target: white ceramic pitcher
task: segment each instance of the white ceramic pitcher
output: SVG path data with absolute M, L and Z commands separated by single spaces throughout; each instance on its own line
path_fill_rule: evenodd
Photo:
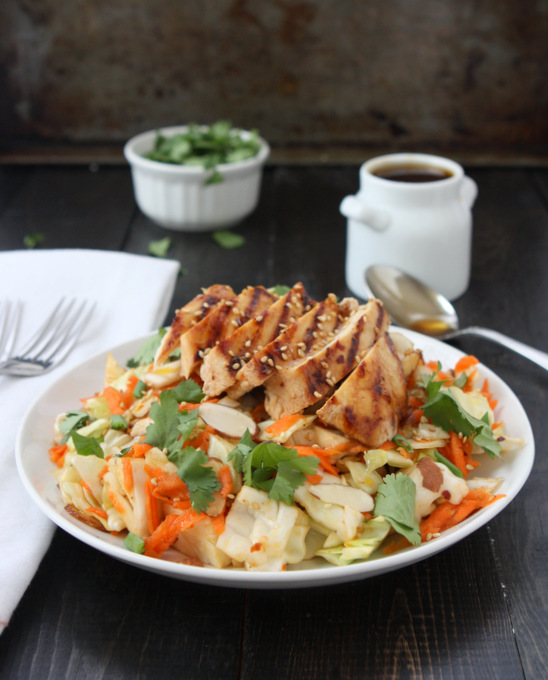
M 360 169 L 360 188 L 358 194 L 344 197 L 339 209 L 347 219 L 346 284 L 355 295 L 365 299 L 371 295 L 365 281 L 365 272 L 368 266 L 375 264 L 387 264 L 403 269 L 452 300 L 463 294 L 468 287 L 470 275 L 472 224 L 471 209 L 477 195 L 477 184 L 465 174 L 462 167 L 454 161 L 433 155 L 413 153 L 402 153 L 380 156 L 364 163 Z M 397 181 L 376 175 L 391 167 L 435 169 L 444 173 L 435 181 Z

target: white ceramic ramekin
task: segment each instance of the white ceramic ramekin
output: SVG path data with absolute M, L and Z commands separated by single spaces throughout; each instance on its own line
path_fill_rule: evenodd
M 268 143 L 260 137 L 261 147 L 257 156 L 246 160 L 216 166 L 223 177 L 223 181 L 211 184 L 205 183 L 211 172 L 200 167 L 170 164 L 147 159 L 142 155 L 152 150 L 157 132 L 169 136 L 186 131 L 186 126 L 174 126 L 142 133 L 129 140 L 124 147 L 125 158 L 130 163 L 136 202 L 141 211 L 158 225 L 175 231 L 210 231 L 232 226 L 251 213 L 258 203 L 262 176 L 262 168 L 271 151 Z M 250 136 L 251 132 L 241 131 L 242 137 Z

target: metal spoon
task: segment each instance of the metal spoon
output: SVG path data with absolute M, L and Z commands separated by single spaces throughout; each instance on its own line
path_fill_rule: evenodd
M 386 309 L 396 324 L 443 340 L 449 340 L 465 334 L 480 336 L 491 340 L 527 358 L 548 370 L 548 354 L 509 337 L 497 331 L 476 326 L 460 329 L 457 313 L 449 301 L 440 294 L 432 290 L 412 276 L 394 267 L 383 265 L 373 265 L 368 268 L 365 275 L 367 284 L 375 297 L 382 301 Z

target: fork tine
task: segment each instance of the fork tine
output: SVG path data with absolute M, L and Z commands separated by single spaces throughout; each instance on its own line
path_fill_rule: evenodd
M 66 299 L 62 298 L 58 303 L 52 312 L 38 329 L 36 332 L 21 349 L 18 353 L 18 356 L 23 358 L 34 352 L 41 352 L 51 336 L 52 332 L 56 330 L 58 322 L 56 318 Z
M 57 364 L 65 358 L 67 354 L 71 351 L 91 316 L 95 308 L 95 303 L 89 305 L 88 301 L 83 301 L 77 309 L 67 318 L 63 331 L 56 336 L 55 341 L 51 342 L 49 347 L 50 351 L 49 355 L 43 360 L 47 363 L 54 362 Z
M 4 355 L 9 356 L 13 349 L 18 332 L 21 315 L 21 302 L 17 301 L 13 303 L 9 301 L 5 301 L 1 303 L 0 312 L 0 356 Z

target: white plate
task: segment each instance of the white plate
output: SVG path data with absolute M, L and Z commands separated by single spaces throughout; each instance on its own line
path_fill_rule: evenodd
M 102 386 L 105 364 L 104 351 L 64 374 L 39 397 L 23 419 L 16 444 L 16 457 L 19 473 L 26 490 L 44 513 L 60 527 L 83 542 L 119 560 L 166 576 L 213 585 L 252 588 L 290 588 L 336 584 L 370 577 L 407 566 L 440 552 L 476 531 L 503 510 L 518 493 L 530 473 L 534 458 L 534 441 L 530 424 L 522 405 L 508 386 L 490 370 L 481 365 L 481 374 L 488 378 L 490 388 L 499 402 L 495 418 L 504 421 L 509 435 L 523 439 L 525 443 L 520 449 L 504 454 L 503 459 L 490 459 L 486 456 L 478 474 L 482 476 L 504 477 L 504 483 L 499 492 L 505 496 L 434 540 L 390 555 L 381 555 L 368 561 L 341 567 L 331 565 L 320 559 L 280 573 L 249 572 L 235 569 L 223 570 L 190 566 L 137 554 L 125 549 L 121 538 L 91 528 L 69 516 L 65 511 L 48 456 L 48 450 L 52 444 L 53 423 L 58 414 L 78 406 L 80 398 L 94 393 Z M 462 355 L 460 351 L 448 345 L 416 333 L 405 331 L 416 347 L 422 349 L 426 360 L 440 360 L 445 367 L 452 367 Z M 111 353 L 122 363 L 133 356 L 146 337 L 115 347 Z

